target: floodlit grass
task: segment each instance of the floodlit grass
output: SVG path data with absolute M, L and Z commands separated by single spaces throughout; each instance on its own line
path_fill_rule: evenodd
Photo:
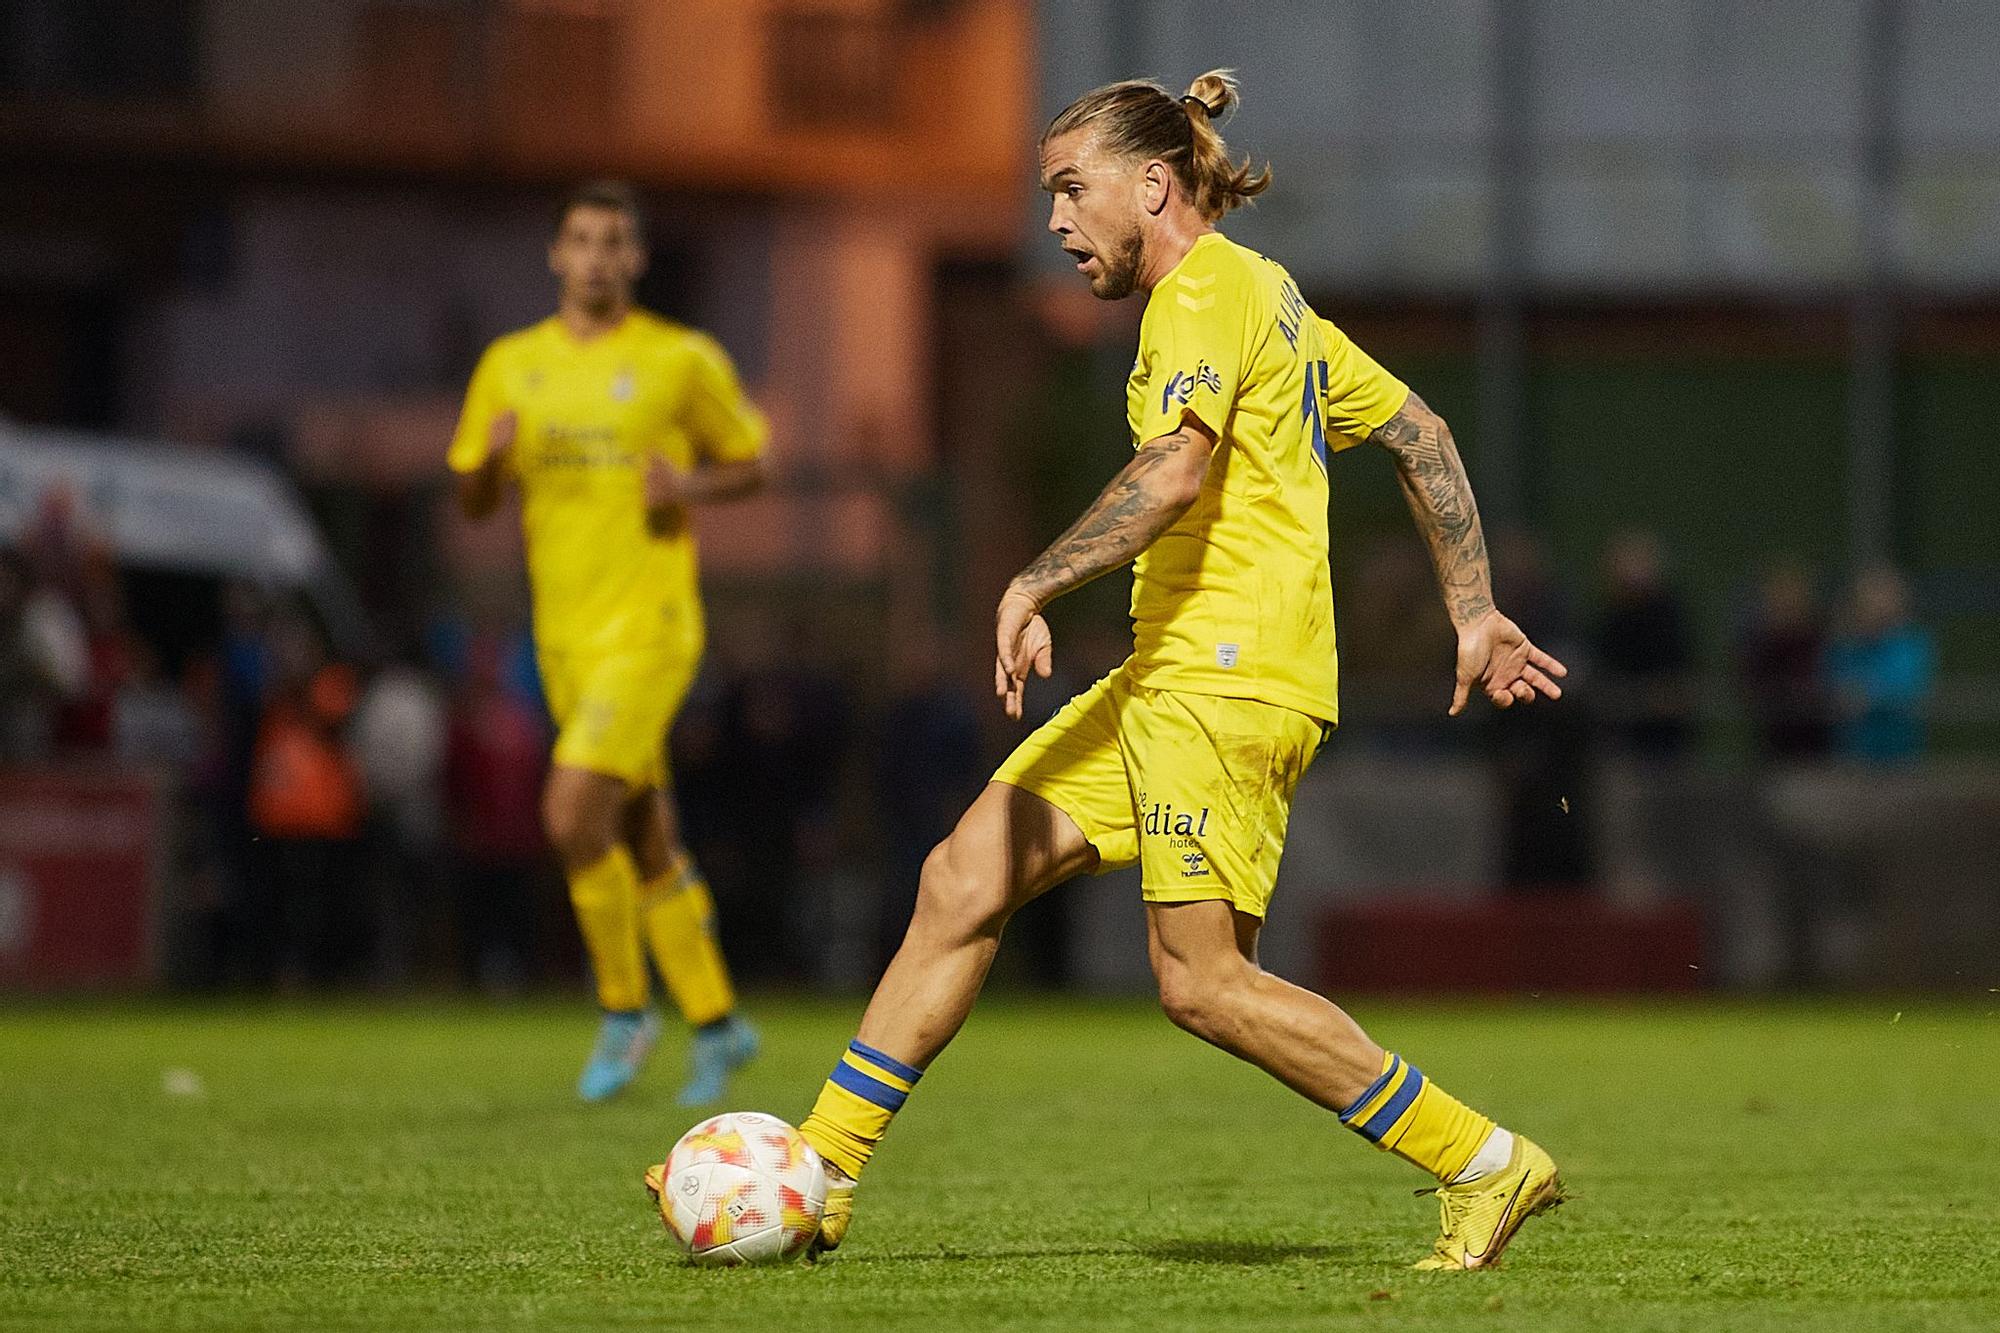
M 1528 1227 L 1498 1272 L 1424 1276 L 1406 1270 L 1433 1237 L 1435 1205 L 1410 1193 L 1426 1181 L 1255 1072 L 1174 1031 L 1149 1006 L 999 1001 L 986 1005 L 924 1083 L 871 1170 L 849 1246 L 819 1268 L 707 1272 L 678 1265 L 638 1179 L 694 1117 L 671 1106 L 679 1049 L 670 1041 L 633 1095 L 604 1108 L 577 1105 L 570 1086 L 593 1029 L 584 1005 L 306 1008 L 23 1006 L 0 1012 L 0 1321 L 7 1327 L 909 1329 L 1325 1328 L 1529 1330 L 1996 1329 L 2000 1313 L 2000 1007 L 1901 1001 L 1835 1007 L 1356 1005 L 1363 1022 L 1447 1087 L 1541 1140 L 1564 1164 L 1574 1201 Z M 859 1005 L 768 1001 L 754 1006 L 768 1045 L 730 1103 L 799 1119 L 849 1032 Z

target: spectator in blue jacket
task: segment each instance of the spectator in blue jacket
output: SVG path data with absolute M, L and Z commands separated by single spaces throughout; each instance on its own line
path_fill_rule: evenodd
M 1911 615 L 1909 586 L 1899 573 L 1885 565 L 1866 569 L 1855 581 L 1846 624 L 1827 652 L 1828 683 L 1836 711 L 1836 748 L 1842 756 L 1874 764 L 1907 763 L 1921 756 L 1925 742 L 1924 710 L 1935 680 L 1935 647 L 1931 634 Z

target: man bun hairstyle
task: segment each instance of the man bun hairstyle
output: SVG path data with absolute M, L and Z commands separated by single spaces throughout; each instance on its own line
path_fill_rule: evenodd
M 1161 159 L 1169 165 L 1203 219 L 1214 222 L 1264 191 L 1272 181 L 1269 165 L 1253 173 L 1251 158 L 1234 164 L 1215 125 L 1229 116 L 1241 101 L 1232 70 L 1216 69 L 1198 76 L 1178 99 L 1152 80 L 1131 80 L 1106 85 L 1083 95 L 1053 119 L 1043 136 L 1043 143 L 1076 130 L 1091 127 L 1105 150 L 1135 160 Z

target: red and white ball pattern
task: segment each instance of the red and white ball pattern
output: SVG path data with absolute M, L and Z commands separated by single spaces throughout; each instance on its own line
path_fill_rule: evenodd
M 675 1145 L 665 1165 L 659 1206 L 668 1232 L 696 1264 L 722 1266 L 783 1262 L 802 1255 L 817 1233 L 828 1183 L 820 1156 L 791 1125 L 773 1116 L 752 1112 L 722 1114 L 694 1126 Z

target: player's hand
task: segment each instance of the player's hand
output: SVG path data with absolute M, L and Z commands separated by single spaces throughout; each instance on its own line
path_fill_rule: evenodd
M 1456 686 L 1449 714 L 1457 717 L 1464 709 L 1474 688 L 1482 691 L 1495 707 L 1503 709 L 1541 697 L 1559 699 L 1563 693 L 1557 681 L 1567 676 L 1567 667 L 1532 643 L 1515 623 L 1495 609 L 1458 631 Z
M 1010 589 L 1001 599 L 996 614 L 996 658 L 995 687 L 1008 718 L 1022 718 L 1025 686 L 1030 670 L 1046 680 L 1052 673 L 1052 635 L 1034 600 L 1025 594 Z
M 516 443 L 518 432 L 518 414 L 512 408 L 496 414 L 489 425 L 488 438 L 488 452 L 485 462 L 487 467 L 496 468 L 505 463 Z
M 662 535 L 680 525 L 687 500 L 683 477 L 664 457 L 655 454 L 649 460 L 643 483 L 644 502 L 651 531 L 656 535 Z

